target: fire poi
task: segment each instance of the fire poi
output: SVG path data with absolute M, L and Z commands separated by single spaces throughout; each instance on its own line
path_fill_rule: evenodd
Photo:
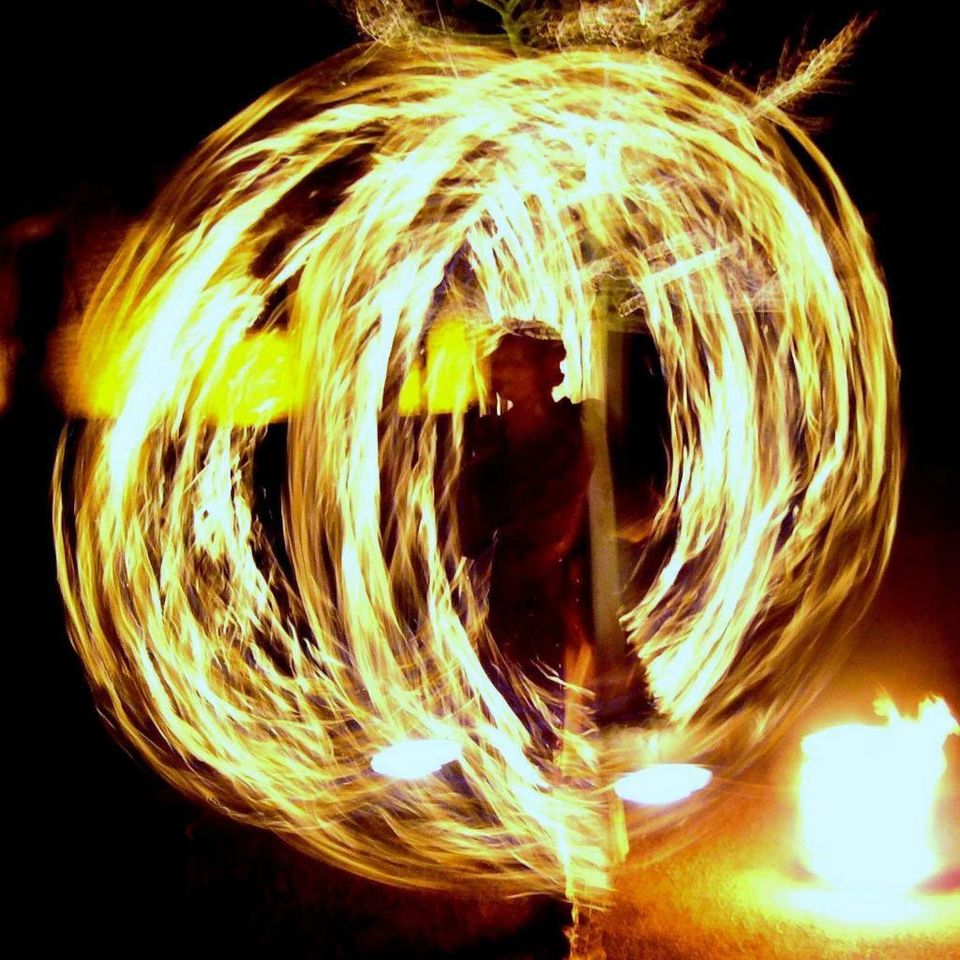
M 625 820 L 620 776 L 660 760 L 693 767 L 746 764 L 768 746 L 797 705 L 806 701 L 877 582 L 891 546 L 899 483 L 897 376 L 887 299 L 864 225 L 828 161 L 785 110 L 844 56 L 856 27 L 808 57 L 796 74 L 758 94 L 696 63 L 699 7 L 667 1 L 544 14 L 504 6 L 510 41 L 419 29 L 401 4 L 360 9 L 360 20 L 379 41 L 358 46 L 270 91 L 205 141 L 126 240 L 85 313 L 66 403 L 87 421 L 63 439 L 54 478 L 58 570 L 73 640 L 106 719 L 176 787 L 342 868 L 394 884 L 553 893 L 600 901 L 623 850 L 669 825 L 671 813 L 652 802 Z M 641 331 L 655 341 L 667 394 L 667 479 L 632 560 L 663 556 L 638 598 L 624 583 L 618 623 L 659 711 L 659 721 L 626 740 L 600 735 L 585 691 L 545 687 L 498 655 L 483 564 L 464 553 L 456 503 L 467 415 L 497 416 L 485 366 L 501 337 L 527 323 L 562 344 L 565 364 L 554 398 L 604 406 L 606 338 L 611 331 Z M 271 422 L 288 421 L 282 536 L 270 536 L 256 482 L 257 454 Z

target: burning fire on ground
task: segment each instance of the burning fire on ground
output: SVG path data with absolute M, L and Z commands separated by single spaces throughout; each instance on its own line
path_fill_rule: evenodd
M 917 718 L 903 717 L 888 698 L 877 699 L 876 709 L 884 724 L 855 724 L 833 727 L 807 736 L 803 743 L 804 758 L 799 787 L 800 830 L 804 859 L 810 870 L 837 890 L 903 894 L 945 866 L 937 854 L 935 816 L 939 791 L 947 765 L 944 748 L 947 736 L 960 733 L 960 728 L 943 699 L 930 697 L 920 704 Z

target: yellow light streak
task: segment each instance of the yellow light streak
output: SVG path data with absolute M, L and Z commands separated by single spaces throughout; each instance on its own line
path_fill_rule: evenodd
M 303 401 L 296 388 L 295 340 L 284 332 L 275 330 L 247 335 L 230 350 L 221 369 L 204 371 L 208 385 L 202 408 L 204 416 L 216 422 L 255 428 L 286 419 L 300 410 Z M 433 327 L 426 336 L 426 365 L 414 364 L 408 372 L 399 393 L 398 408 L 401 415 L 461 413 L 484 396 L 485 364 L 465 324 L 451 317 Z M 58 331 L 52 349 L 56 380 L 65 412 L 74 417 L 115 418 L 130 387 L 130 374 L 123 366 L 124 350 L 105 357 L 94 341 L 94 333 L 87 327 L 84 335 L 79 327 L 65 327 Z
M 91 378 L 79 377 L 77 408 L 94 418 L 59 453 L 53 486 L 58 568 L 72 638 L 105 716 L 170 782 L 236 817 L 271 828 L 313 855 L 389 883 L 602 895 L 623 842 L 611 828 L 598 739 L 560 729 L 555 709 L 516 671 L 509 679 L 544 729 L 564 739 L 563 764 L 531 751 L 531 737 L 488 677 L 477 651 L 489 645 L 482 581 L 459 551 L 453 490 L 460 463 L 463 405 L 482 399 L 482 352 L 513 320 L 541 322 L 567 349 L 562 393 L 576 401 L 603 396 L 604 371 L 593 361 L 599 323 L 635 326 L 655 338 L 668 391 L 670 474 L 648 541 L 667 555 L 654 584 L 621 618 L 665 717 L 684 733 L 691 760 L 735 742 L 745 760 L 812 686 L 850 611 L 860 611 L 888 555 L 899 486 L 897 380 L 887 301 L 863 224 L 832 169 L 806 135 L 770 100 L 652 53 L 594 49 L 523 53 L 446 38 L 410 46 L 360 46 L 268 93 L 207 140 L 130 235 L 100 285 L 77 334 Z M 459 781 L 400 781 L 386 793 L 369 760 L 385 743 L 450 737 L 451 722 L 464 732 Z M 252 462 L 266 422 L 289 419 L 283 560 L 257 514 Z M 608 285 L 623 291 L 621 317 L 602 316 L 595 306 Z M 456 259 L 469 265 L 469 281 L 443 286 Z M 441 432 L 433 413 L 454 414 Z

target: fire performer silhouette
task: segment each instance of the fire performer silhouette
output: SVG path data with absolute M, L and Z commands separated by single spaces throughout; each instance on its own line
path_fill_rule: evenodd
M 565 398 L 555 402 L 552 393 L 563 377 L 560 364 L 566 354 L 560 341 L 513 332 L 502 337 L 491 359 L 491 385 L 501 407 L 500 416 L 469 416 L 465 429 L 465 465 L 460 488 L 460 531 L 465 555 L 490 560 L 489 626 L 502 656 L 558 698 L 569 663 L 587 656 L 591 633 L 587 586 L 588 567 L 587 496 L 594 458 L 582 424 L 582 409 Z M 524 706 L 513 703 L 523 717 Z
M 490 560 L 489 627 L 498 648 L 507 662 L 547 689 L 562 710 L 564 679 L 568 679 L 572 662 L 590 663 L 591 627 L 588 605 L 587 560 L 589 553 L 587 499 L 594 458 L 582 422 L 583 409 L 565 398 L 555 402 L 552 391 L 563 379 L 561 364 L 566 352 L 558 340 L 510 332 L 500 340 L 490 360 L 491 386 L 497 398 L 499 416 L 468 415 L 465 427 L 465 463 L 459 494 L 461 546 L 467 556 Z M 569 942 L 564 930 L 573 923 L 570 904 L 560 898 L 536 898 L 527 934 L 545 958 L 569 957 Z M 559 744 L 546 741 L 528 706 L 517 699 L 495 668 L 492 678 L 542 746 L 552 752 Z
M 625 650 L 611 658 L 598 655 L 591 598 L 591 552 L 588 496 L 596 460 L 594 447 L 603 428 L 587 420 L 596 413 L 593 400 L 574 405 L 569 399 L 553 400 L 553 390 L 563 379 L 564 346 L 534 323 L 502 337 L 490 359 L 490 380 L 500 410 L 497 416 L 479 416 L 472 410 L 466 419 L 464 467 L 459 489 L 459 522 L 463 552 L 489 568 L 489 625 L 496 646 L 507 662 L 540 684 L 560 704 L 564 679 L 594 689 L 593 720 L 601 726 L 640 721 L 655 713 L 639 663 Z M 626 522 L 609 534 L 624 542 L 638 544 L 646 539 L 657 496 L 649 486 L 626 509 Z M 494 667 L 493 678 L 535 736 L 539 733 L 535 719 Z

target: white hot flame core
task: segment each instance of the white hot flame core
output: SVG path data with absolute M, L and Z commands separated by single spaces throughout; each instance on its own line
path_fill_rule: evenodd
M 853 724 L 829 728 L 806 737 L 803 742 L 804 760 L 799 787 L 800 829 L 805 861 L 809 868 L 836 888 L 893 891 L 906 891 L 936 871 L 939 865 L 934 842 L 934 817 L 938 789 L 946 769 L 945 738 L 960 731 L 944 700 L 930 697 L 921 704 L 917 718 L 902 717 L 888 699 L 877 700 L 876 712 L 887 720 L 884 725 Z
M 437 772 L 445 765 L 459 759 L 461 755 L 461 747 L 453 741 L 440 739 L 404 740 L 380 751 L 372 757 L 371 766 L 374 771 L 384 776 L 404 780 L 419 779 Z
M 680 801 L 707 786 L 712 778 L 712 773 L 707 768 L 692 764 L 669 763 L 649 766 L 620 778 L 614 786 L 615 793 L 623 799 L 637 804 L 656 806 L 672 804 Z

